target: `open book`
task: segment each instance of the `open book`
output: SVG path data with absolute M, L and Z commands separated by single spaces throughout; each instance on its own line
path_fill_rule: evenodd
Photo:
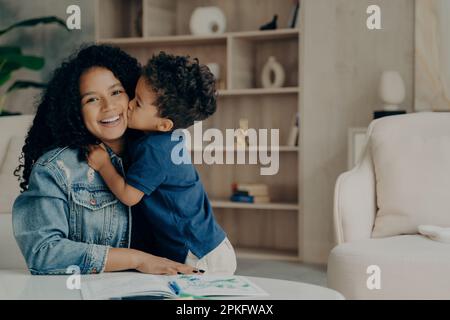
M 170 276 L 160 276 L 135 273 L 116 273 L 114 274 L 103 274 L 98 277 L 83 279 L 81 288 L 83 299 L 116 299 L 133 297 L 138 298 L 143 296 L 164 299 L 187 297 L 200 298 L 204 297 L 237 296 L 264 296 L 268 294 L 246 278 L 241 276 L 186 275 Z

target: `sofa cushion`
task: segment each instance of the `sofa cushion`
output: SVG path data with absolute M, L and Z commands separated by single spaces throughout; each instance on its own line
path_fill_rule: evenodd
M 16 135 L 21 136 L 25 136 L 29 129 L 34 119 L 34 115 L 20 115 L 18 116 L 4 116 L 0 117 L 0 128 L 1 132 L 0 139 L 0 169 L 4 159 L 4 157 L 6 154 L 6 149 L 8 146 L 11 137 Z
M 373 126 L 370 143 L 375 172 L 377 201 L 378 210 L 372 235 L 374 237 L 382 237 L 405 234 L 418 234 L 418 226 L 422 224 L 444 227 L 450 227 L 450 113 L 422 113 L 409 115 L 383 118 Z
M 18 179 L 12 175 L 8 174 L 0 174 L 0 214 L 5 213 L 11 213 L 12 211 L 13 204 L 15 200 L 20 193 L 20 189 Z
M 0 136 L 0 169 L 2 165 L 4 160 L 10 139 L 10 137 L 8 136 Z
M 348 299 L 448 299 L 450 295 L 450 245 L 434 241 L 420 235 L 404 235 L 379 239 L 370 239 L 341 244 L 333 249 L 328 260 L 328 286 L 341 293 Z M 367 280 L 373 273 L 367 273 L 367 268 L 372 265 L 379 266 L 381 288 L 369 290 L 367 286 Z
M 15 135 L 10 138 L 6 151 L 6 153 L 3 160 L 4 160 L 0 168 L 0 173 L 13 173 L 19 163 L 19 158 L 22 151 L 22 148 L 24 144 L 25 137 L 22 135 Z
M 19 195 L 20 191 L 19 182 L 17 177 L 13 173 L 16 168 L 19 164 L 19 157 L 21 153 L 22 147 L 24 143 L 24 136 L 20 135 L 12 136 L 7 147 L 3 162 L 0 168 L 0 213 L 11 212 L 12 206 L 16 197 Z

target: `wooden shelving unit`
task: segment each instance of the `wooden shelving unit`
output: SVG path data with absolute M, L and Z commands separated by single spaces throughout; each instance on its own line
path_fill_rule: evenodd
M 260 165 L 241 164 L 211 165 L 202 164 L 196 165 L 209 196 L 217 218 L 237 250 L 238 256 L 269 259 L 299 260 L 301 247 L 299 231 L 302 220 L 300 206 L 300 158 L 301 146 L 286 146 L 292 120 L 300 111 L 301 85 L 300 81 L 301 61 L 300 57 L 301 29 L 287 28 L 292 3 L 288 1 L 267 0 L 97 0 L 96 26 L 97 42 L 119 46 L 145 64 L 151 55 L 160 51 L 196 57 L 203 63 L 219 63 L 221 76 L 218 82 L 218 108 L 216 114 L 203 122 L 203 129 L 214 128 L 223 131 L 239 127 L 239 119 L 247 118 L 251 129 L 279 129 L 280 147 L 268 151 L 279 151 L 279 172 L 272 176 L 260 176 Z M 189 34 L 189 19 L 195 7 L 210 5 L 221 7 L 227 19 L 227 33 L 208 36 L 196 36 Z M 231 194 L 231 186 L 233 182 L 268 184 L 272 203 L 248 204 L 228 201 Z M 270 89 L 262 88 L 260 77 L 262 69 L 269 56 L 274 56 L 282 65 L 287 75 L 283 88 Z M 278 14 L 279 30 L 258 31 L 259 26 L 271 20 L 274 14 Z M 227 147 L 217 151 L 227 152 Z M 194 148 L 193 152 L 200 151 Z
M 212 199 L 211 202 L 212 206 L 216 208 L 229 208 L 244 209 L 267 210 L 292 210 L 296 211 L 299 210 L 299 206 L 295 203 L 291 204 L 287 203 L 276 203 L 272 202 L 268 203 L 245 203 L 233 202 L 226 200 L 216 200 Z

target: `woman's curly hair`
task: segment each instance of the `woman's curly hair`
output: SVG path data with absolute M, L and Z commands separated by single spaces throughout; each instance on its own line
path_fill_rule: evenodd
M 174 124 L 173 129 L 186 128 L 192 125 L 196 121 L 200 121 L 205 119 L 212 115 L 216 110 L 216 98 L 217 94 L 215 86 L 215 80 L 214 76 L 206 65 L 199 64 L 198 59 L 192 59 L 188 56 L 175 56 L 161 51 L 158 55 L 154 55 L 143 69 L 142 75 L 150 86 L 155 91 L 157 97 L 155 103 L 160 117 L 170 119 Z
M 20 165 L 15 169 L 14 173 L 19 179 L 22 191 L 27 190 L 32 167 L 39 157 L 53 148 L 69 146 L 80 150 L 79 159 L 84 158 L 81 150 L 85 150 L 87 145 L 99 143 L 98 139 L 88 131 L 82 118 L 81 109 L 81 100 L 79 82 L 81 75 L 87 70 L 93 67 L 103 67 L 111 71 L 121 83 L 130 98 L 134 97 L 135 87 L 140 74 L 140 66 L 137 60 L 118 48 L 105 45 L 91 45 L 82 47 L 65 61 L 54 72 L 50 81 L 39 102 L 33 123 L 27 134 L 19 161 Z M 22 178 L 20 173 L 23 167 Z

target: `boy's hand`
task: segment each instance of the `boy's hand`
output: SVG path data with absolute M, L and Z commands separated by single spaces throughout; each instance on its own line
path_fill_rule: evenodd
M 103 144 L 99 144 L 101 145 L 89 145 L 88 147 L 89 153 L 87 156 L 87 160 L 90 167 L 97 171 L 100 171 L 104 165 L 108 163 L 110 161 L 110 157 Z

